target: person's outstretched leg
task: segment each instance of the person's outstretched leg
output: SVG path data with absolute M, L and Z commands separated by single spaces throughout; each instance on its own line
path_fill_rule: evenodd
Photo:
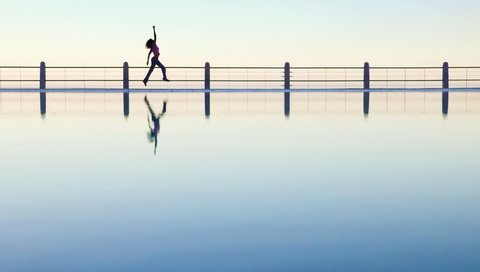
M 160 68 L 162 70 L 163 76 L 163 80 L 169 82 L 169 81 L 166 74 L 166 68 L 157 58 L 157 64 Z
M 154 60 L 152 58 L 152 62 L 148 72 L 144 80 L 143 81 L 144 85 L 146 86 L 150 76 L 152 73 L 154 69 L 156 64 Z

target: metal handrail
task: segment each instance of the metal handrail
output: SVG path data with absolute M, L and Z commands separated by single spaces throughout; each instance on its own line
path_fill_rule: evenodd
M 182 71 L 177 72 L 180 76 L 171 80 L 175 85 L 165 85 L 171 88 L 179 87 L 180 83 L 185 83 L 185 89 L 189 88 L 187 83 L 205 83 L 205 89 L 210 89 L 210 83 L 217 83 L 214 87 L 218 89 L 230 83 L 227 88 L 235 87 L 242 83 L 247 83 L 247 89 L 259 87 L 257 83 L 265 83 L 265 89 L 275 86 L 279 89 L 304 88 L 308 83 L 308 88 L 326 89 L 333 85 L 326 85 L 331 82 L 336 88 L 345 89 L 356 85 L 352 84 L 363 83 L 363 89 L 370 89 L 370 83 L 377 83 L 377 88 L 385 82 L 388 89 L 388 83 L 404 83 L 404 88 L 415 88 L 423 82 L 424 88 L 428 87 L 426 83 L 441 83 L 442 88 L 448 88 L 448 82 L 456 83 L 453 87 L 458 86 L 460 81 L 466 83 L 466 88 L 479 86 L 470 86 L 468 82 L 476 82 L 470 85 L 478 85 L 479 79 L 476 71 L 468 71 L 475 69 L 480 69 L 480 66 L 455 66 L 449 67 L 447 62 L 443 67 L 433 66 L 407 66 L 403 67 L 397 66 L 388 67 L 384 66 L 370 66 L 367 62 L 364 67 L 354 66 L 345 67 L 323 66 L 302 66 L 294 67 L 287 63 L 284 67 L 266 66 L 210 66 L 207 62 L 206 66 L 175 66 L 165 67 L 169 69 L 185 69 L 185 76 L 181 75 Z M 129 88 L 128 83 L 136 83 L 133 87 L 137 86 L 142 81 L 136 70 L 147 70 L 149 66 L 135 66 L 129 67 L 127 62 L 122 66 L 47 66 L 43 63 L 39 66 L 0 66 L 0 88 L 8 88 L 9 83 L 2 86 L 2 82 L 20 82 L 20 89 L 34 84 L 21 84 L 23 82 L 42 82 L 44 87 L 46 82 L 57 83 L 65 83 L 65 89 L 68 83 L 84 83 L 84 88 L 87 88 L 85 83 L 95 83 L 88 85 L 93 86 L 99 83 L 124 83 L 125 88 Z M 33 79 L 33 71 L 27 71 L 22 74 L 22 69 L 39 69 L 44 74 L 44 79 Z M 409 74 L 412 70 L 419 71 L 423 70 L 423 80 L 418 72 Z M 2 75 L 2 70 L 20 69 L 19 74 L 15 71 L 7 71 Z M 103 70 L 103 80 L 100 72 L 88 72 L 88 70 Z M 226 70 L 229 72 L 214 72 L 211 78 L 210 70 L 222 71 Z M 83 69 L 83 76 L 76 71 L 67 71 Z M 135 70 L 134 76 L 130 77 L 128 71 Z M 351 70 L 364 71 L 362 76 Z M 427 70 L 435 70 L 436 76 L 431 73 L 427 74 Z M 103 89 L 114 85 L 103 84 Z M 152 79 L 151 82 L 163 82 L 158 79 Z M 277 72 L 271 74 L 265 70 L 272 70 Z M 197 70 L 193 73 L 188 74 L 188 70 Z M 390 70 L 399 70 L 389 75 Z M 51 84 L 53 88 L 58 87 L 58 84 Z M 327 73 L 331 70 L 340 72 Z M 115 69 L 115 71 L 107 71 L 107 69 Z M 257 71 L 249 74 L 249 70 Z M 60 71 L 48 72 L 53 70 L 64 70 Z M 46 79 L 45 74 L 51 75 Z M 119 71 L 123 70 L 123 77 Z M 311 72 L 315 70 L 322 70 L 318 72 Z M 449 69 L 454 72 L 449 74 Z M 267 86 L 268 83 L 275 83 Z M 461 70 L 466 70 L 463 74 Z M 443 70 L 443 75 L 439 73 Z
M 373 66 L 369 68 L 372 69 L 386 69 L 397 70 L 401 70 L 408 69 L 406 70 L 421 69 L 441 69 L 444 67 L 432 66 L 428 67 L 414 66 L 407 66 L 403 67 L 397 66 L 396 67 L 380 66 L 374 67 L 376 66 Z M 450 69 L 480 69 L 480 66 L 451 66 Z
M 404 66 L 406 67 L 398 66 L 394 66 L 390 67 L 386 66 L 371 66 L 370 69 L 375 70 L 381 69 L 382 70 L 401 70 L 408 69 L 406 70 L 421 69 L 443 69 L 439 66 Z M 47 69 L 122 69 L 124 66 L 46 66 Z M 360 67 L 326 66 L 292 66 L 291 69 L 305 70 L 306 69 L 329 69 L 333 70 L 337 69 L 344 70 L 357 70 L 364 69 L 364 67 Z M 284 69 L 284 67 L 264 66 L 266 67 L 258 66 L 213 66 L 209 69 L 275 69 Z M 0 66 L 0 69 L 38 69 L 40 66 Z M 167 69 L 204 69 L 204 66 L 166 66 Z M 480 66 L 451 66 L 450 69 L 480 69 Z M 131 66 L 130 69 L 148 69 L 150 66 Z
M 38 66 L 0 66 L 0 69 L 37 69 L 40 67 Z
M 51 79 L 47 79 L 46 82 L 123 82 L 122 79 L 115 80 L 99 79 L 87 79 L 83 80 L 67 79 L 57 79 L 55 80 Z M 291 82 L 304 83 L 310 82 L 313 83 L 337 83 L 352 82 L 350 83 L 359 82 L 363 82 L 363 80 L 296 80 L 292 79 Z M 247 80 L 249 79 L 241 80 L 216 80 L 212 79 L 211 82 L 262 82 L 280 83 L 284 80 Z M 442 79 L 429 80 L 425 80 L 421 79 L 417 80 L 373 80 L 373 79 L 369 82 L 442 82 Z M 0 82 L 37 82 L 40 80 L 28 79 L 1 79 Z M 480 78 L 478 79 L 450 79 L 450 82 L 480 82 Z M 170 82 L 204 82 L 203 78 L 196 80 L 170 80 Z M 150 82 L 163 82 L 163 80 L 154 80 L 150 80 Z M 130 82 L 142 82 L 142 80 L 130 80 Z
M 291 67 L 292 70 L 362 70 L 365 68 L 363 67 L 336 67 L 332 66 L 324 67 L 319 66 L 317 67 L 312 67 L 301 66 L 297 67 Z M 282 68 L 283 70 L 283 67 Z

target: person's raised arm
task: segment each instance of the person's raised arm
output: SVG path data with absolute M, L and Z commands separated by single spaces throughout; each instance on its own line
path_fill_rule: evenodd
M 155 26 L 153 26 L 154 37 L 154 41 L 156 44 L 157 40 L 157 36 L 156 33 Z

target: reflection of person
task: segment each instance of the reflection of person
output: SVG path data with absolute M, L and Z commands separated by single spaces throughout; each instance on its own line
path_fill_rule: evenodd
M 148 99 L 146 95 L 144 99 L 144 100 L 148 108 L 150 113 L 150 117 L 147 117 L 148 123 L 150 130 L 147 134 L 149 141 L 150 141 L 155 143 L 154 148 L 154 153 L 156 156 L 156 152 L 158 141 L 158 134 L 160 130 L 160 119 L 166 112 L 167 107 L 167 103 L 165 100 L 163 103 L 163 108 L 162 112 L 158 115 L 156 115 L 152 108 Z M 152 128 L 152 124 L 153 122 L 153 126 Z M 151 123 L 150 121 L 151 118 Z
M 155 55 L 151 58 L 151 65 L 149 70 L 144 80 L 143 81 L 144 85 L 146 86 L 150 77 L 150 76 L 154 69 L 156 65 L 158 65 L 162 71 L 163 75 L 163 81 L 169 81 L 167 78 L 166 73 L 166 69 L 165 67 L 159 60 L 160 53 L 159 48 L 156 43 L 157 41 L 157 37 L 155 29 L 155 26 L 153 26 L 154 35 L 154 39 L 149 39 L 146 43 L 146 48 L 150 49 L 147 59 L 147 65 L 149 65 L 149 61 L 152 53 Z

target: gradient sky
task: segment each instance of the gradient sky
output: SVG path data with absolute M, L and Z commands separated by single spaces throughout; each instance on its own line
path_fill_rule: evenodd
M 447 1 L 443 0 L 364 1 L 348 0 L 339 1 L 311 0 L 284 1 L 278 0 L 253 0 L 231 1 L 227 0 L 125 1 L 112 0 L 92 1 L 45 0 L 39 1 L 6 1 L 1 4 L 0 14 L 1 52 L 0 65 L 36 65 L 43 60 L 49 65 L 120 65 L 126 60 L 132 65 L 144 65 L 148 51 L 144 47 L 145 41 L 152 36 L 151 25 L 156 24 L 162 53 L 161 59 L 167 66 L 188 65 L 202 65 L 206 60 L 215 65 L 282 65 L 286 60 L 295 65 L 360 65 L 366 60 L 375 65 L 440 65 L 444 61 L 448 61 L 453 65 L 480 65 L 480 38 L 478 34 L 480 1 L 476 0 Z

